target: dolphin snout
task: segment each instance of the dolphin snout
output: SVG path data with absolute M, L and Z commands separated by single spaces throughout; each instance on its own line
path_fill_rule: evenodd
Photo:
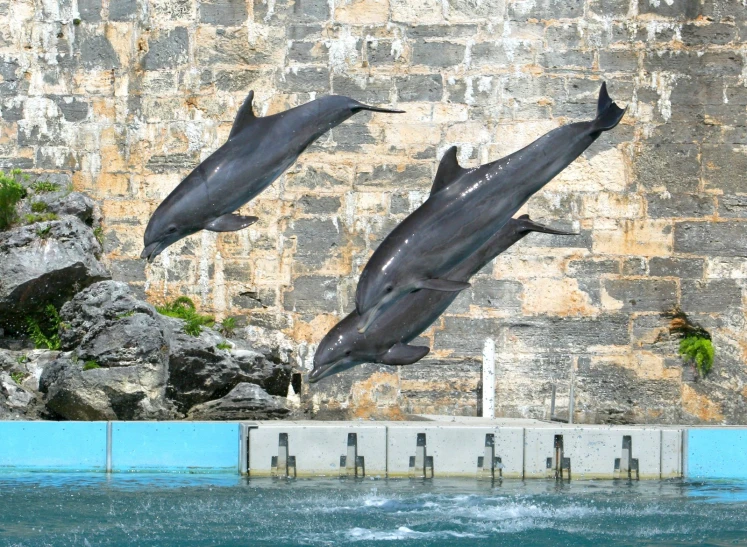
M 159 240 L 145 247 L 139 258 L 146 259 L 150 264 L 162 250 L 160 247 L 161 243 Z

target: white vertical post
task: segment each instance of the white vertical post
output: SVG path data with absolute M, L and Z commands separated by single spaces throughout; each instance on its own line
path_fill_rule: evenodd
M 495 418 L 495 341 L 491 338 L 487 338 L 484 343 L 482 365 L 482 416 L 491 419 Z

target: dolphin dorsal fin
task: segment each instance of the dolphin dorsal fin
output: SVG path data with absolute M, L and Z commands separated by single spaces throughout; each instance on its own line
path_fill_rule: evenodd
M 441 160 L 433 183 L 430 195 L 434 195 L 463 174 L 466 170 L 459 166 L 457 158 L 457 146 L 452 146 L 446 151 Z
M 249 93 L 237 114 L 230 133 L 229 138 L 232 138 L 249 125 L 257 118 L 254 113 L 252 104 L 254 96 L 254 93 L 252 89 Z

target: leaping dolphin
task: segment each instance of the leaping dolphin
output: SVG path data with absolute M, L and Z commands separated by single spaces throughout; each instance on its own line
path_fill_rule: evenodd
M 236 231 L 244 228 L 257 221 L 257 217 L 231 214 L 260 193 L 286 170 L 308 146 L 328 130 L 338 125 L 359 111 L 366 110 L 377 112 L 398 113 L 402 111 L 369 106 L 344 96 L 326 96 L 281 113 L 265 117 L 258 117 L 253 113 L 252 104 L 254 94 L 251 90 L 238 112 L 227 142 L 193 170 L 166 198 L 158 207 L 149 222 L 144 235 L 144 249 L 141 256 L 150 262 L 167 247 L 180 239 L 204 229 L 217 232 Z
M 355 310 L 338 323 L 321 341 L 314 356 L 314 366 L 308 380 L 313 383 L 363 363 L 379 363 L 391 365 L 405 365 L 415 363 L 427 355 L 430 349 L 426 346 L 412 346 L 408 344 L 428 328 L 449 306 L 460 293 L 424 289 L 405 295 L 397 304 L 386 308 L 374 320 L 365 333 L 359 333 L 358 326 L 360 318 Z M 455 281 L 465 282 L 498 255 L 533 231 L 553 234 L 570 235 L 575 234 L 549 228 L 533 222 L 526 214 L 516 219 L 512 219 L 480 248 L 448 273 L 448 278 Z
M 429 198 L 391 232 L 375 251 L 362 272 L 356 291 L 356 310 L 361 317 L 359 328 L 364 333 L 383 308 L 415 290 L 459 291 L 469 287 L 469 283 L 448 278 L 447 273 L 495 234 L 527 200 L 580 155 L 605 131 L 613 129 L 626 113 L 611 100 L 603 83 L 599 92 L 597 116 L 594 120 L 566 125 L 553 130 L 522 149 L 499 160 L 471 169 L 464 169 L 457 164 L 456 147 L 450 148 L 441 160 Z

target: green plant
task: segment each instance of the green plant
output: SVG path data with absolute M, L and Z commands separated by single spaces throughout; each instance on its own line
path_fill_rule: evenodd
M 103 227 L 99 226 L 97 226 L 93 231 L 94 236 L 100 245 L 103 247 L 104 241 L 104 232 Z
M 218 343 L 216 346 L 217 349 L 222 350 L 230 350 L 233 346 L 229 342 L 225 341 Z
M 666 315 L 670 317 L 670 324 L 669 329 L 670 333 L 681 338 L 679 346 L 679 354 L 687 361 L 692 361 L 702 378 L 712 369 L 715 352 L 710 334 L 701 326 L 691 321 L 681 309 L 676 307 L 670 311 Z
M 22 364 L 28 361 L 29 360 L 27 355 L 25 354 L 20 354 L 16 359 L 16 361 L 18 364 Z
M 60 318 L 58 311 L 52 304 L 48 304 L 44 309 L 43 313 L 36 317 L 27 315 L 26 320 L 29 335 L 37 349 L 42 349 L 59 350 L 61 346 L 59 334 Z
M 10 375 L 11 378 L 15 383 L 20 385 L 23 380 L 26 376 L 23 372 L 11 372 Z
M 130 311 L 117 315 L 116 317 L 118 320 L 129 317 L 133 316 L 136 312 L 136 310 L 130 310 Z
M 41 239 L 46 239 L 50 234 L 52 226 L 51 225 L 48 225 L 37 228 L 36 232 L 38 237 Z
M 680 355 L 693 362 L 701 377 L 705 377 L 713 366 L 714 352 L 712 341 L 704 336 L 694 335 L 684 337 L 680 342 L 679 349 Z
M 0 230 L 4 230 L 10 227 L 17 219 L 16 204 L 26 196 L 26 191 L 20 181 L 22 175 L 20 170 L 13 170 L 8 174 L 0 171 Z
M 225 336 L 229 337 L 233 335 L 235 331 L 237 324 L 237 320 L 233 317 L 226 317 L 221 323 L 220 328 L 220 332 Z
M 37 181 L 30 187 L 37 193 L 45 193 L 58 191 L 60 188 L 59 184 L 49 181 Z
M 42 213 L 47 211 L 48 207 L 48 206 L 45 202 L 41 201 L 36 201 L 31 203 L 31 210 L 36 213 Z
M 82 368 L 83 372 L 84 371 L 101 368 L 101 366 L 94 360 L 90 360 L 85 362 Z
M 212 316 L 197 314 L 194 302 L 186 296 L 182 296 L 169 303 L 162 306 L 156 306 L 157 311 L 163 315 L 185 320 L 184 332 L 189 335 L 194 336 L 199 336 L 202 326 L 213 326 L 215 321 Z
M 56 220 L 60 217 L 55 213 L 43 213 L 39 214 L 36 213 L 32 214 L 26 214 L 24 218 L 26 224 L 32 224 L 42 222 L 46 222 Z

